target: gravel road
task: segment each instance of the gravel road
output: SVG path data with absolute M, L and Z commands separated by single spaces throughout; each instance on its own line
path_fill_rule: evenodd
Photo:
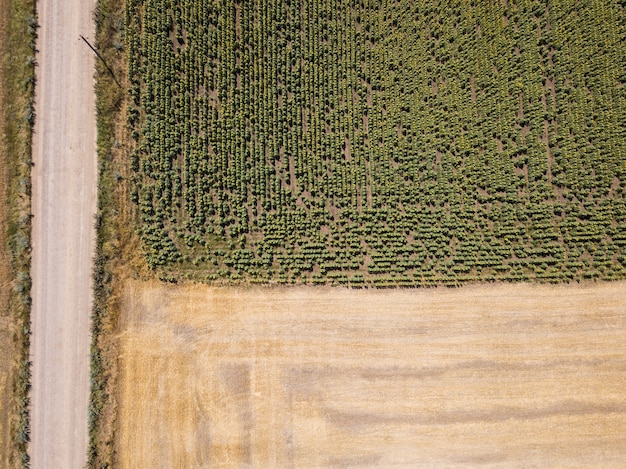
M 32 370 L 30 455 L 32 468 L 82 468 L 86 463 L 90 333 L 89 323 L 92 301 L 91 269 L 94 252 L 97 170 L 95 139 L 94 54 L 80 38 L 81 34 L 92 40 L 94 36 L 93 12 L 96 2 L 92 0 L 38 0 L 39 23 L 36 113 L 37 117 L 33 142 L 33 178 L 32 327 L 31 350 Z

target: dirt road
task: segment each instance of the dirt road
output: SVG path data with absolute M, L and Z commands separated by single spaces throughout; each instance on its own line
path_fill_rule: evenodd
M 95 147 L 94 54 L 80 38 L 81 34 L 92 40 L 94 36 L 93 12 L 95 0 L 38 0 L 39 23 L 36 113 L 37 117 L 33 145 L 34 160 L 33 177 L 32 327 L 31 350 L 32 369 L 31 414 L 31 441 L 29 452 L 33 468 L 81 468 L 86 463 L 89 348 L 90 343 L 89 324 L 92 300 L 91 268 L 94 249 L 94 216 L 96 208 L 97 169 Z
M 578 286 L 501 285 L 434 290 L 355 291 L 325 288 L 274 288 L 238 289 L 130 284 L 122 302 L 125 325 L 121 336 L 117 455 L 119 468 L 171 468 L 175 467 L 266 468 L 571 467 L 625 467 L 626 395 L 626 282 Z

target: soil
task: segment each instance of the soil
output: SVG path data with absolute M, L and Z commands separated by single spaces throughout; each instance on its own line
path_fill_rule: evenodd
M 119 468 L 234 467 L 276 468 L 367 467 L 617 467 L 626 463 L 626 387 L 626 282 L 559 286 L 481 285 L 452 289 L 408 290 L 352 290 L 336 288 L 217 288 L 205 286 L 177 286 L 131 280 L 120 300 L 121 316 L 116 450 Z

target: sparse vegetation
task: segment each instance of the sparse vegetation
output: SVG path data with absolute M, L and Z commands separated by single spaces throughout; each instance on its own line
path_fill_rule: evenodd
M 149 265 L 171 282 L 185 277 L 199 280 L 392 286 L 456 285 L 465 282 L 494 280 L 556 282 L 586 279 L 613 279 L 626 277 L 626 136 L 623 124 L 626 113 L 626 24 L 623 4 L 610 0 L 583 5 L 568 0 L 503 2 L 431 1 L 380 2 L 333 0 L 299 2 L 127 1 L 125 18 L 129 81 L 128 129 L 135 141 L 130 158 L 135 175 L 132 196 L 139 210 L 139 229 Z
M 107 63 L 97 62 L 96 105 L 97 109 L 99 178 L 98 183 L 98 213 L 96 219 L 96 255 L 93 272 L 94 286 L 94 303 L 92 317 L 92 336 L 90 374 L 89 438 L 87 460 L 87 467 L 100 469 L 111 467 L 113 459 L 114 418 L 115 420 L 114 399 L 115 340 L 111 333 L 116 326 L 114 283 L 114 269 L 123 250 L 120 246 L 124 244 L 127 249 L 131 249 L 130 243 L 124 239 L 128 229 L 124 227 L 124 203 L 120 201 L 125 186 L 120 172 L 124 172 L 118 158 L 123 151 L 122 143 L 118 140 L 121 126 L 115 124 L 122 112 L 124 93 L 119 86 L 119 80 L 123 80 L 123 55 L 120 49 L 123 30 L 123 8 L 121 0 L 100 0 L 95 16 L 98 54 Z M 116 278 L 121 281 L 118 270 Z M 129 255 L 124 260 L 128 263 Z
M 10 417 L 10 431 L 3 432 L 2 438 L 8 438 L 8 442 L 2 441 L 3 453 L 0 457 L 0 464 L 12 467 L 28 467 L 29 414 L 30 364 L 29 358 L 30 312 L 31 301 L 30 256 L 31 213 L 30 205 L 31 135 L 34 122 L 35 44 L 37 29 L 35 2 L 30 0 L 0 1 L 3 24 L 0 50 L 2 54 L 0 61 L 2 86 L 0 99 L 2 116 L 0 120 L 3 132 L 0 148 L 3 198 L 1 235 L 3 266 L 2 281 L 7 295 L 2 297 L 2 307 L 7 309 L 12 333 L 12 347 L 2 350 L 2 354 L 8 354 L 11 358 L 10 383 L 12 398 L 6 403 Z

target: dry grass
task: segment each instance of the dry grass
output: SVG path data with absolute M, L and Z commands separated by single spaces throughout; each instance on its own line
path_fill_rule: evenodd
M 118 394 L 117 461 L 120 468 L 218 467 L 297 468 L 346 467 L 470 467 L 619 467 L 626 464 L 626 311 L 626 282 L 554 287 L 520 285 L 478 286 L 452 290 L 363 291 L 323 288 L 268 288 L 246 289 L 170 286 L 154 283 L 130 282 L 122 298 Z
M 9 459 L 11 440 L 10 428 L 11 394 L 11 388 L 12 380 L 10 376 L 13 358 L 13 351 L 14 347 L 11 329 L 11 316 L 9 304 L 11 287 L 10 259 L 7 248 L 8 202 L 8 172 L 4 141 L 4 84 L 3 67 L 0 60 L 0 127 L 2 131 L 0 141 L 0 467 L 9 467 Z M 0 58 L 5 54 L 4 46 L 6 42 L 6 21 L 8 14 L 6 0 L 0 0 Z

